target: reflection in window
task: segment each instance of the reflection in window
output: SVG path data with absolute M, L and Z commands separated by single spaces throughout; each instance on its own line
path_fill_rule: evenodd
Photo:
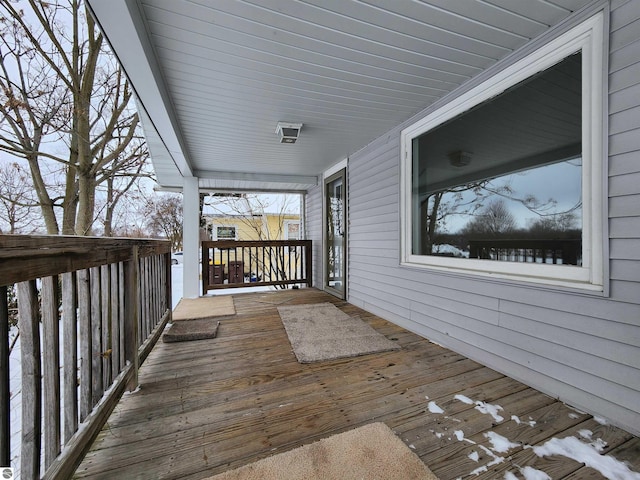
M 412 209 L 413 223 L 412 254 L 421 255 L 487 259 L 501 261 L 582 265 L 582 137 L 581 55 L 578 53 L 412 140 Z

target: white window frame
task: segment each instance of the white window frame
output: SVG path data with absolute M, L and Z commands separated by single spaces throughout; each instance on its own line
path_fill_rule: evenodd
M 604 188 L 603 184 L 605 147 L 604 140 L 603 107 L 605 99 L 604 84 L 605 80 L 603 47 L 604 23 L 603 11 L 595 15 L 526 56 L 442 107 L 434 111 L 401 132 L 401 264 L 457 273 L 470 273 L 479 276 L 532 282 L 553 285 L 579 288 L 594 291 L 602 291 L 604 284 L 603 246 Z M 578 51 L 582 51 L 582 142 L 583 254 L 582 266 L 556 265 L 492 261 L 479 259 L 462 259 L 447 257 L 419 255 L 412 254 L 413 219 L 412 200 L 412 140 L 446 121 L 491 98 L 529 77 L 550 67 Z
M 288 230 L 289 225 L 297 224 L 299 226 L 298 237 L 296 240 L 301 240 L 301 224 L 300 220 L 285 220 L 284 223 L 284 240 L 289 240 L 289 228 Z
M 222 240 L 238 240 L 238 227 L 233 225 L 213 224 L 213 228 L 214 238 L 215 241 Z M 233 239 L 229 238 L 225 238 L 221 239 L 218 238 L 218 228 L 233 228 L 235 232 L 235 236 Z

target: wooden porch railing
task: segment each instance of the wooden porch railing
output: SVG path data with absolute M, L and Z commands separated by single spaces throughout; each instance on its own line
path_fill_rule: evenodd
M 7 372 L 0 380 L 0 466 L 10 466 L 11 446 L 9 367 L 7 328 L 9 318 L 8 293 L 15 285 L 21 356 L 21 443 L 19 468 L 22 479 L 69 479 L 92 441 L 104 424 L 124 391 L 137 389 L 138 365 L 145 359 L 171 317 L 171 266 L 169 241 L 55 236 L 0 236 L 0 335 L 5 335 L 0 343 L 0 371 Z
M 203 292 L 216 289 L 249 287 L 254 286 L 282 286 L 298 284 L 305 284 L 312 287 L 312 240 L 275 240 L 270 241 L 202 241 L 202 272 Z

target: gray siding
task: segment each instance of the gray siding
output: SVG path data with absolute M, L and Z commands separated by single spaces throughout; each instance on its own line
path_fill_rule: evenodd
M 610 288 L 608 297 L 538 287 L 461 275 L 436 273 L 429 270 L 399 266 L 399 142 L 402 125 L 349 158 L 349 298 L 350 302 L 576 406 L 606 418 L 636 434 L 640 434 L 640 1 L 612 2 L 610 42 L 608 201 L 609 222 Z M 308 201 L 316 201 L 313 192 Z

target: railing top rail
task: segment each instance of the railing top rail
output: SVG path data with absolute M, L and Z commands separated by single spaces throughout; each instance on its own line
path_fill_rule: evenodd
M 310 240 L 253 240 L 247 241 L 225 240 L 220 240 L 216 241 L 203 241 L 201 245 L 205 248 L 210 248 L 214 247 L 219 248 L 232 248 L 245 246 L 246 247 L 285 246 L 303 246 L 310 245 L 312 241 Z
M 133 247 L 137 247 L 139 257 L 170 253 L 170 242 L 163 240 L 102 237 L 59 236 L 54 235 L 0 235 L 0 286 L 97 266 L 133 259 Z

